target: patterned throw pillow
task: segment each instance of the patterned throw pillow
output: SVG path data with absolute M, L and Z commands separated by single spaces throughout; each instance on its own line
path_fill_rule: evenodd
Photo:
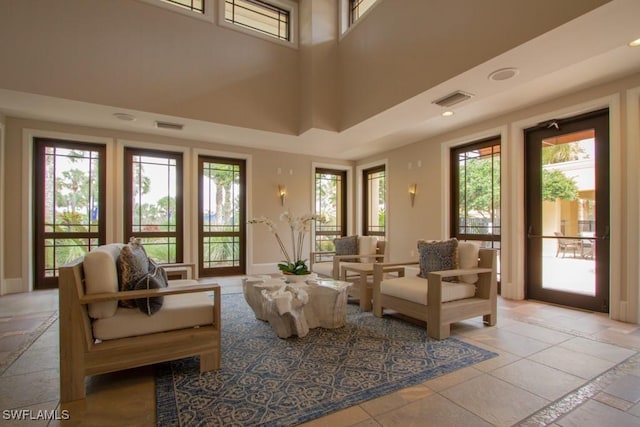
M 117 266 L 120 291 L 134 290 L 137 282 L 149 272 L 149 261 L 146 252 L 139 239 L 132 238 L 129 243 L 122 248 L 118 259 Z M 133 308 L 137 305 L 134 300 L 120 300 L 120 306 L 128 308 Z
M 458 243 L 457 239 L 453 238 L 445 241 L 426 241 L 422 240 L 418 241 L 418 246 L 420 266 L 420 270 L 419 277 L 428 278 L 428 272 L 457 269 L 458 267 L 458 254 L 457 256 Z M 445 281 L 454 281 L 457 277 L 451 277 L 442 279 Z
M 335 251 L 336 255 L 358 255 L 358 239 L 356 235 L 338 238 L 334 239 Z M 341 261 L 348 262 L 355 262 L 359 259 L 355 258 L 353 259 L 345 259 Z
M 159 311 L 163 304 L 164 296 L 158 296 L 154 297 L 139 298 L 135 300 L 135 303 L 142 312 L 150 316 Z M 148 273 L 137 281 L 134 288 L 136 290 L 159 289 L 167 286 L 163 283 L 162 274 L 154 274 Z M 158 268 L 157 272 L 163 269 Z

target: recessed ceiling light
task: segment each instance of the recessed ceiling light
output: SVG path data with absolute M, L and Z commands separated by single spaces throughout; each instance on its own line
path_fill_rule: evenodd
M 629 46 L 633 47 L 637 47 L 640 46 L 640 38 L 639 38 L 635 40 L 634 40 L 629 43 Z
M 514 77 L 519 74 L 519 70 L 516 68 L 502 68 L 504 69 L 499 69 L 493 72 L 488 75 L 488 79 L 494 81 L 502 81 L 510 79 Z
M 444 117 L 450 117 L 454 115 L 455 113 L 452 111 L 449 110 L 442 113 L 443 118 Z
M 114 113 L 113 116 L 121 120 L 126 121 L 135 121 L 136 119 L 136 117 L 130 114 L 126 113 Z

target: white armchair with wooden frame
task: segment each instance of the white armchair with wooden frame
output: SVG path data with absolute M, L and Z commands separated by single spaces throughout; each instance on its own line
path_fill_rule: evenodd
M 374 265 L 373 302 L 373 313 L 378 317 L 382 317 L 385 309 L 393 310 L 409 317 L 426 321 L 428 336 L 437 339 L 447 338 L 450 334 L 450 327 L 452 323 L 475 317 L 482 316 L 485 324 L 492 326 L 496 324 L 497 310 L 496 250 L 479 248 L 472 243 L 459 242 L 460 261 L 464 257 L 464 262 L 457 263 L 458 268 L 438 271 L 429 271 L 426 278 L 417 276 L 418 269 L 416 261 L 400 263 L 383 263 Z M 400 273 L 400 277 L 385 277 L 385 272 L 394 271 L 404 264 L 406 269 Z
M 137 290 L 119 291 L 116 264 L 118 254 L 124 245 L 111 244 L 98 247 L 80 259 L 61 267 L 59 271 L 59 288 L 60 398 L 62 403 L 85 398 L 85 377 L 199 355 L 201 372 L 221 368 L 221 302 L 220 289 L 217 284 L 201 285 L 195 280 L 173 280 L 168 282 L 168 287 L 149 288 Z M 134 301 L 139 307 L 127 308 L 119 306 L 118 302 L 123 300 Z M 143 310 L 155 303 L 153 314 Z

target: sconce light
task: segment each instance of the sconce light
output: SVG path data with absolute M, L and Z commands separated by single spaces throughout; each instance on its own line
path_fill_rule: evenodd
M 286 190 L 286 186 L 281 184 L 279 184 L 278 187 L 278 194 L 280 198 L 281 204 L 283 207 L 284 205 L 284 203 L 287 192 Z
M 409 196 L 410 194 L 411 207 L 413 207 L 417 188 L 417 184 L 415 183 L 409 185 Z

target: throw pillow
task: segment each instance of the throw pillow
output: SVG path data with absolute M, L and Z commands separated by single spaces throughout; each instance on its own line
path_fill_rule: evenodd
M 150 316 L 159 311 L 163 304 L 164 296 L 158 296 L 156 297 L 148 297 L 135 299 L 136 306 L 144 313 Z M 137 281 L 134 286 L 134 290 L 140 290 L 159 289 L 165 287 L 162 282 L 161 275 L 146 274 Z
M 358 240 L 358 251 L 359 255 L 376 255 L 377 247 L 377 236 L 361 236 Z M 365 258 L 360 258 L 360 262 L 367 263 L 372 263 L 376 262 L 376 257 L 367 257 Z
M 335 251 L 336 255 L 358 255 L 358 239 L 356 235 L 338 238 L 334 239 Z M 341 261 L 348 262 L 356 262 L 357 258 L 352 259 L 345 259 Z
M 139 239 L 132 238 L 129 243 L 122 248 L 117 264 L 118 272 L 118 276 L 120 287 L 120 291 L 125 291 L 134 289 L 137 282 L 149 272 L 149 262 L 146 252 Z M 132 308 L 136 306 L 135 300 L 121 300 L 120 305 L 127 308 Z
M 457 239 L 453 238 L 445 241 L 426 241 L 422 240 L 418 241 L 418 246 L 420 266 L 420 272 L 419 276 L 423 278 L 428 278 L 428 272 L 457 269 L 458 267 L 458 252 L 457 254 L 458 243 Z M 445 281 L 455 281 L 457 277 L 450 277 L 442 279 Z

